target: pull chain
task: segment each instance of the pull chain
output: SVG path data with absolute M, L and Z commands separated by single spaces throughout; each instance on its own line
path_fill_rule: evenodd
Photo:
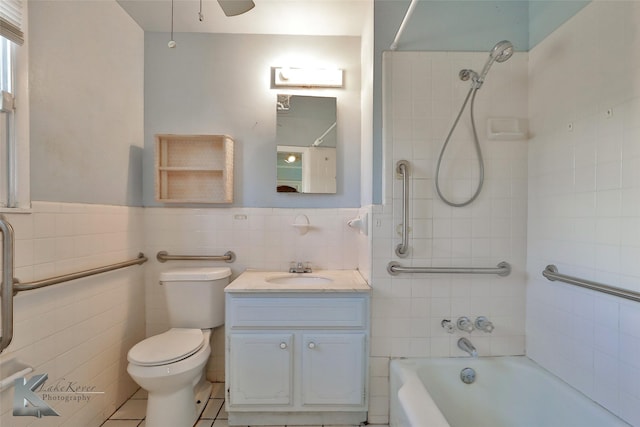
M 174 48 L 176 47 L 176 43 L 174 40 L 174 0 L 171 0 L 171 38 L 169 42 L 168 43 L 168 47 L 170 48 Z

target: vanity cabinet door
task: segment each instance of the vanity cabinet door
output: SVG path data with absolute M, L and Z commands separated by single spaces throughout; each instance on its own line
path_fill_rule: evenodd
M 228 341 L 229 347 L 228 355 L 231 361 L 229 375 L 229 395 L 230 405 L 292 405 L 291 390 L 292 374 L 293 334 L 284 333 L 280 334 L 261 333 L 259 334 L 231 334 Z
M 336 333 L 334 334 L 304 334 L 302 342 L 302 405 L 363 405 L 365 398 L 365 348 L 365 333 Z

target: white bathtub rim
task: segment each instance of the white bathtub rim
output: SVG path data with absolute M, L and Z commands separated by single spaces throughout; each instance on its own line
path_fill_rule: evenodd
M 421 418 L 423 416 L 434 417 L 434 427 L 451 427 L 440 408 L 436 404 L 420 377 L 417 369 L 422 363 L 429 362 L 445 361 L 449 363 L 460 363 L 467 359 L 472 365 L 474 361 L 487 361 L 491 359 L 519 359 L 546 373 L 577 393 L 589 399 L 592 403 L 618 420 L 626 426 L 632 426 L 623 419 L 566 382 L 555 374 L 541 366 L 534 360 L 525 355 L 506 355 L 504 356 L 487 356 L 474 359 L 467 357 L 407 358 L 393 358 L 390 362 L 390 382 L 391 392 L 390 413 L 390 427 L 407 427 L 405 416 L 410 419 L 410 426 L 414 427 L 423 426 L 426 419 L 432 427 L 431 418 Z M 406 408 L 410 401 L 406 398 L 400 400 L 400 390 L 408 384 L 407 392 L 423 394 L 419 401 L 423 408 L 416 410 L 411 409 L 407 413 Z M 396 398 L 397 410 L 394 406 L 393 398 Z M 398 423 L 398 418 L 403 418 L 404 423 Z M 405 411 L 405 413 L 398 415 L 400 411 Z M 445 424 L 440 424 L 442 420 Z
M 429 420 L 429 427 L 451 427 L 445 418 L 441 411 L 437 406 L 417 375 L 408 379 L 406 383 L 398 390 L 397 396 L 399 403 L 403 410 L 411 426 L 419 426 L 423 424 L 423 420 Z

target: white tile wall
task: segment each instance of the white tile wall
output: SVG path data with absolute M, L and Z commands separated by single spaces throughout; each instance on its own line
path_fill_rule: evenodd
M 640 425 L 640 365 L 638 361 L 640 305 L 556 282 L 548 282 L 540 276 L 546 264 L 556 264 L 562 273 L 640 291 L 640 153 L 640 86 L 637 81 L 640 70 L 640 40 L 638 36 L 640 5 L 636 2 L 593 2 L 530 52 L 530 112 L 532 136 L 529 149 L 529 232 L 527 270 L 529 278 L 527 300 L 527 352 L 530 357 L 633 425 Z
M 126 372 L 126 353 L 130 347 L 144 337 L 145 325 L 143 267 L 134 266 L 121 270 L 18 294 L 15 298 L 14 340 L 0 358 L 0 362 L 15 357 L 32 366 L 35 374 L 48 374 L 47 386 L 61 381 L 93 386 L 105 394 L 92 396 L 88 402 L 48 402 L 61 416 L 38 419 L 31 417 L 16 417 L 12 415 L 13 393 L 11 389 L 3 392 L 0 398 L 0 424 L 10 426 L 34 424 L 39 426 L 64 425 L 98 426 L 138 388 Z M 113 206 L 34 202 L 32 214 L 4 214 L 15 229 L 15 277 L 24 282 L 77 271 L 135 258 L 143 246 L 142 233 L 142 209 Z
M 16 232 L 16 277 L 25 281 L 57 275 L 134 258 L 142 248 L 150 260 L 143 268 L 134 267 L 18 295 L 15 300 L 16 323 L 14 341 L 1 360 L 15 356 L 34 366 L 36 373 L 48 373 L 50 382 L 63 378 L 95 386 L 107 394 L 92 399 L 88 404 L 51 404 L 63 417 L 39 420 L 39 425 L 99 425 L 137 388 L 126 372 L 126 354 L 130 347 L 147 336 L 166 330 L 166 304 L 157 284 L 159 272 L 169 268 L 191 265 L 224 265 L 232 268 L 234 278 L 246 268 L 286 270 L 292 260 L 311 261 L 315 269 L 354 269 L 363 266 L 363 275 L 369 279 L 368 265 L 370 246 L 368 238 L 347 226 L 348 220 L 369 212 L 371 208 L 355 209 L 205 209 L 129 208 L 112 206 L 33 202 L 33 214 L 7 214 Z M 221 254 L 232 249 L 238 257 L 235 263 L 156 262 L 155 255 L 160 249 L 176 254 Z M 213 380 L 224 381 L 224 329 L 218 327 L 214 333 L 212 355 L 208 376 Z M 5 392 L 0 405 L 2 425 L 33 421 L 25 418 L 17 419 L 12 415 L 13 393 Z M 303 236 L 291 225 L 299 214 L 308 215 L 311 225 L 309 232 Z
M 367 237 L 347 226 L 347 221 L 367 212 L 368 208 L 358 209 L 306 209 L 232 208 L 205 209 L 145 208 L 144 230 L 146 238 L 146 250 L 153 259 L 146 270 L 147 335 L 153 335 L 168 329 L 166 303 L 158 283 L 159 272 L 170 268 L 199 265 L 226 266 L 232 269 L 232 280 L 247 268 L 287 271 L 291 261 L 310 261 L 314 269 L 355 269 L 362 264 L 364 277 L 369 277 L 366 260 L 368 248 Z M 220 255 L 231 249 L 237 257 L 235 263 L 190 261 L 170 261 L 162 264 L 155 260 L 155 254 L 163 249 L 171 254 L 189 254 Z M 224 327 L 214 329 L 211 362 L 208 367 L 208 378 L 213 381 L 224 381 Z M 308 232 L 303 235 L 292 225 L 298 215 L 307 215 L 311 226 Z
M 527 54 L 518 53 L 506 63 L 494 65 L 477 97 L 475 111 L 485 163 L 485 184 L 480 197 L 467 208 L 451 208 L 438 199 L 434 186 L 435 165 L 442 145 L 469 88 L 469 82 L 461 82 L 457 75 L 461 68 L 481 69 L 487 57 L 486 53 L 386 52 L 384 59 L 384 126 L 385 134 L 384 187 L 384 205 L 373 208 L 372 276 L 373 294 L 372 325 L 372 400 L 378 399 L 379 406 L 370 411 L 370 422 L 388 422 L 388 363 L 390 357 L 434 357 L 465 356 L 456 346 L 457 339 L 466 333 L 446 334 L 440 325 L 441 320 L 467 316 L 487 315 L 497 327 L 492 334 L 475 331 L 469 337 L 481 355 L 524 354 L 525 280 L 527 193 L 527 145 L 525 141 L 486 141 L 486 122 L 488 117 L 527 118 Z M 442 168 L 443 189 L 451 199 L 458 201 L 473 194 L 478 172 L 467 110 L 454 135 Z M 491 267 L 507 260 L 514 270 L 509 277 L 490 276 L 405 274 L 391 277 L 385 267 L 393 259 L 406 266 L 468 266 Z M 395 178 L 395 164 L 400 159 L 410 160 L 410 255 L 400 260 L 393 252 L 400 240 L 396 227 L 401 223 L 401 181 Z

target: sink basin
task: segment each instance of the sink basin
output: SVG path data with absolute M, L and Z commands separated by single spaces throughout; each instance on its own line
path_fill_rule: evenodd
M 248 269 L 225 288 L 225 293 L 260 292 L 282 292 L 286 293 L 323 292 L 370 292 L 371 288 L 358 270 L 317 270 L 311 273 L 290 273 L 283 271 L 265 271 Z
M 296 275 L 292 275 L 271 277 L 266 279 L 266 282 L 273 284 L 292 285 L 318 285 L 327 284 L 333 282 L 331 278 L 320 276 L 316 276 L 304 274 L 300 274 Z

